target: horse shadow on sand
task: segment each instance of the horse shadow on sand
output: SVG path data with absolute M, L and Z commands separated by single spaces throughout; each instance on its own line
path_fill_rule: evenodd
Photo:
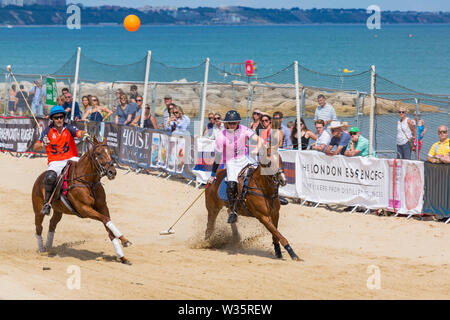
M 84 239 L 83 241 L 70 242 L 59 245 L 52 248 L 48 250 L 48 257 L 59 257 L 63 258 L 70 257 L 78 259 L 82 261 L 99 261 L 116 262 L 116 256 L 106 254 L 102 251 L 98 252 L 91 251 L 86 249 L 80 249 L 76 247 L 85 243 Z

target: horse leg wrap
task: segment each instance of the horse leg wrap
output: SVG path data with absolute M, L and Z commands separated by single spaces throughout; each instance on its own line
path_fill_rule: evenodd
M 297 256 L 289 244 L 288 243 L 285 247 L 286 251 L 288 252 L 291 257 L 292 258 L 297 257 Z
M 116 254 L 119 259 L 125 256 L 124 255 L 122 248 L 120 242 L 118 238 L 114 238 L 112 241 L 114 247 L 116 252 Z
M 37 240 L 38 246 L 38 247 L 39 252 L 45 252 L 46 250 L 44 246 L 42 236 L 37 234 L 35 234 Z
M 277 257 L 280 258 L 282 257 L 282 253 L 280 248 L 280 244 L 279 243 L 275 243 L 277 244 L 274 244 L 274 250 Z
M 47 236 L 46 247 L 48 249 L 52 248 L 53 244 L 54 234 L 56 233 L 52 232 L 48 232 Z
M 113 221 L 108 221 L 110 222 L 106 223 L 106 227 L 108 227 L 116 238 L 120 238 L 122 235 L 122 234 L 115 226 L 112 222 Z

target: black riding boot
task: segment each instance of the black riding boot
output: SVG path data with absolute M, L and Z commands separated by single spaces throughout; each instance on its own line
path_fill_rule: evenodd
M 230 181 L 228 182 L 227 183 L 227 187 L 226 191 L 230 207 L 230 212 L 229 217 L 227 222 L 231 224 L 236 222 L 237 220 L 237 201 L 238 203 L 237 196 L 237 182 Z
M 57 179 L 57 175 L 55 171 L 49 170 L 49 172 L 48 170 L 44 179 L 44 184 L 45 194 L 44 203 L 43 207 L 41 211 L 41 214 L 46 215 L 50 215 L 51 205 L 49 202 L 52 193 L 55 186 Z

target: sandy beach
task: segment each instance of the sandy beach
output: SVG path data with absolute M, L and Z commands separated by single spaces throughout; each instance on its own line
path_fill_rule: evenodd
M 440 299 L 450 299 L 450 226 L 438 222 L 334 211 L 323 208 L 302 207 L 292 203 L 281 208 L 279 229 L 303 261 L 293 262 L 283 248 L 284 260 L 275 259 L 269 232 L 255 219 L 240 217 L 238 223 L 241 239 L 239 243 L 231 243 L 231 229 L 226 223 L 226 212 L 220 212 L 214 239 L 207 244 L 202 240 L 206 225 L 206 211 L 203 199 L 197 202 L 175 227 L 175 235 L 159 236 L 160 231 L 168 228 L 200 192 L 181 179 L 166 180 L 153 174 L 147 175 L 131 173 L 121 170 L 114 181 L 103 180 L 113 223 L 134 243 L 123 251 L 134 265 L 128 266 L 116 262 L 113 247 L 101 222 L 64 215 L 56 231 L 54 247 L 49 253 L 38 254 L 35 236 L 34 217 L 31 202 L 31 190 L 35 179 L 46 167 L 46 158 L 19 159 L 0 152 L 0 232 L 3 236 L 0 251 L 0 299 Z M 73 267 L 80 269 L 80 289 L 68 289 L 67 282 L 71 279 Z M 374 270 L 379 270 L 379 280 L 377 288 L 372 287 Z M 47 235 L 48 221 L 47 217 L 44 222 L 44 240 Z

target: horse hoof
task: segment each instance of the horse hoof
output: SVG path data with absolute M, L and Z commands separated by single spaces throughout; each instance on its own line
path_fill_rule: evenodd
M 124 243 L 123 241 L 123 245 L 122 243 L 123 247 L 127 247 L 133 245 L 131 244 L 133 243 L 128 240 L 127 239 Z
M 297 261 L 301 261 L 301 259 L 296 255 L 295 255 L 291 257 L 293 259 L 291 260 Z
M 127 259 L 123 257 L 120 259 L 122 264 L 131 265 L 133 264 Z

